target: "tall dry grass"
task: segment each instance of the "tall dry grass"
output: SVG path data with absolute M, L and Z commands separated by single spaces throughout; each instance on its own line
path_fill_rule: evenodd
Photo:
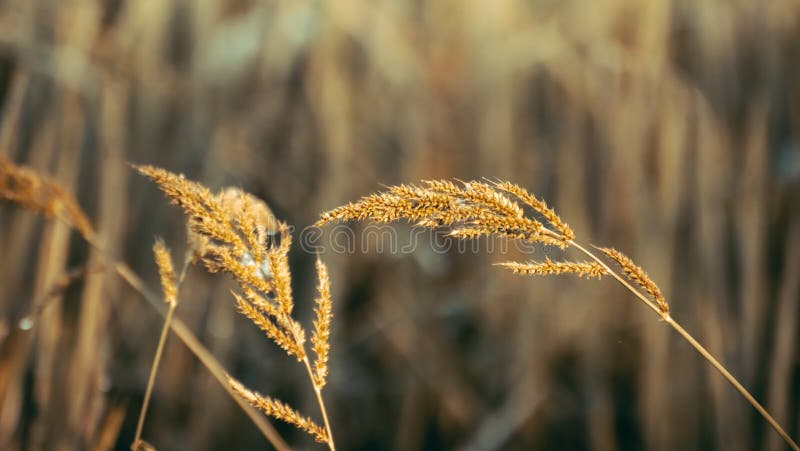
M 310 340 L 315 357 L 312 364 L 306 348 L 306 329 L 293 318 L 294 303 L 288 259 L 292 238 L 288 225 L 277 220 L 265 204 L 250 194 L 231 188 L 215 195 L 202 185 L 188 180 L 183 176 L 153 166 L 139 166 L 137 170 L 154 181 L 173 203 L 181 207 L 186 215 L 191 254 L 211 273 L 224 272 L 229 274 L 239 283 L 240 291 L 232 293 L 237 309 L 291 357 L 304 364 L 324 422 L 324 428 L 283 402 L 251 391 L 233 377 L 228 376 L 228 385 L 241 398 L 270 416 L 290 424 L 310 434 L 318 442 L 327 444 L 331 451 L 336 450 L 322 391 L 327 382 L 330 328 L 332 317 L 332 301 L 327 267 L 318 256 L 316 266 L 319 281 L 313 333 Z M 170 280 L 175 280 L 165 249 L 156 247 L 156 258 L 160 271 L 165 298 L 171 299 L 170 315 L 174 309 L 176 290 Z M 132 447 L 136 449 L 146 408 L 145 403 Z M 162 350 L 159 346 L 153 369 L 157 365 Z M 168 314 L 166 324 L 172 318 Z
M 236 185 L 265 199 L 279 217 L 298 225 L 313 223 L 319 212 L 373 191 L 378 184 L 451 177 L 513 180 L 548 199 L 579 235 L 595 243 L 615 243 L 658 281 L 674 315 L 738 376 L 794 438 L 800 430 L 797 390 L 798 192 L 798 8 L 794 2 L 520 2 L 307 2 L 301 1 L 131 2 L 10 0 L 0 3 L 0 154 L 50 175 L 77 198 L 105 245 L 99 253 L 60 224 L 2 205 L 0 214 L 0 447 L 11 449 L 127 448 L 133 438 L 162 321 L 136 292 L 101 270 L 109 253 L 144 277 L 143 286 L 159 286 L 150 250 L 154 236 L 162 234 L 176 256 L 184 255 L 182 216 L 166 206 L 148 183 L 131 175 L 124 162 L 157 164 L 214 187 Z M 336 301 L 327 399 L 339 448 L 591 449 L 782 449 L 783 443 L 684 343 L 606 284 L 549 279 L 526 283 L 491 266 L 485 255 L 438 254 L 423 246 L 401 259 L 370 249 L 362 255 L 326 255 Z M 168 340 L 142 435 L 165 450 L 263 447 L 263 437 L 180 340 Z M 189 271 L 176 316 L 222 364 L 251 387 L 263 387 L 304 412 L 315 413 L 316 399 L 298 382 L 303 376 L 230 308 L 228 281 Z M 314 298 L 314 257 L 294 251 L 290 256 L 296 299 Z M 277 430 L 292 444 L 302 444 L 306 434 L 276 423 Z M 311 307 L 298 306 L 298 320 L 310 325 Z
M 322 225 L 335 221 L 370 220 L 386 223 L 404 219 L 420 227 L 449 229 L 448 236 L 465 239 L 474 239 L 489 236 L 498 236 L 529 243 L 535 243 L 559 248 L 563 251 L 576 249 L 591 261 L 552 261 L 549 257 L 542 261 L 511 261 L 498 264 L 517 274 L 530 275 L 549 275 L 570 274 L 600 278 L 604 276 L 612 277 L 641 301 L 671 327 L 726 379 L 792 449 L 800 451 L 800 447 L 741 383 L 737 378 L 671 316 L 669 305 L 657 284 L 626 255 L 614 248 L 595 247 L 599 252 L 595 253 L 578 243 L 572 229 L 544 202 L 523 188 L 510 182 L 462 182 L 461 186 L 449 181 L 426 181 L 421 185 L 395 185 L 382 192 L 364 197 L 359 200 L 323 213 L 317 224 Z M 615 271 L 597 255 L 604 255 L 620 268 Z M 520 203 L 542 218 L 528 216 Z

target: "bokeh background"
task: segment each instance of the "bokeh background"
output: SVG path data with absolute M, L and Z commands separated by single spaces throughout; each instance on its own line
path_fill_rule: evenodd
M 0 154 L 53 176 L 78 197 L 115 257 L 128 263 L 156 290 L 159 285 L 150 249 L 155 236 L 164 236 L 178 260 L 185 248 L 183 218 L 151 184 L 132 172 L 126 162 L 161 165 L 217 189 L 235 184 L 265 199 L 280 218 L 302 229 L 324 211 L 393 183 L 429 178 L 503 178 L 526 186 L 554 205 L 583 241 L 616 246 L 633 257 L 662 286 L 676 318 L 729 367 L 795 438 L 800 434 L 800 333 L 800 5 L 797 1 L 471 0 L 1 0 L 0 5 Z M 404 256 L 378 251 L 323 255 L 331 270 L 335 304 L 331 374 L 326 396 L 339 449 L 608 450 L 785 449 L 775 433 L 686 343 L 613 282 L 554 278 L 520 278 L 490 265 L 509 256 L 433 252 L 424 245 Z M 0 212 L 0 449 L 12 450 L 129 449 L 162 318 L 114 274 L 101 272 L 99 257 L 64 227 L 3 203 Z M 271 449 L 255 427 L 178 339 L 169 339 L 143 436 L 161 450 Z M 278 397 L 319 418 L 305 373 L 233 309 L 229 279 L 190 270 L 177 312 L 229 371 L 253 388 Z M 314 286 L 313 255 L 296 248 L 290 256 L 299 317 L 309 325 Z M 279 423 L 275 425 L 292 447 L 321 450 L 306 435 Z

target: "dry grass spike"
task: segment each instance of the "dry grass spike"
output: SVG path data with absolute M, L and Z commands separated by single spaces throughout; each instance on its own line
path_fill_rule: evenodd
M 141 438 L 148 407 L 164 348 L 175 310 L 178 304 L 178 291 L 190 259 L 188 255 L 185 259 L 184 265 L 180 275 L 176 275 L 170 252 L 161 238 L 155 240 L 153 248 L 154 257 L 158 270 L 163 293 L 163 299 L 169 306 L 162 329 L 150 373 L 138 421 L 134 439 L 131 445 L 131 450 L 147 449 L 149 445 Z
M 546 257 L 545 262 L 502 262 L 495 265 L 504 267 L 519 275 L 549 275 L 574 274 L 580 277 L 584 276 L 600 278 L 606 274 L 606 270 L 599 264 L 595 262 L 571 262 L 567 261 L 559 262 L 555 262 Z
M 500 189 L 514 195 L 523 202 L 531 207 L 545 218 L 564 238 L 567 241 L 573 240 L 575 235 L 571 227 L 560 218 L 546 203 L 518 185 L 505 181 L 498 181 L 493 184 Z
M 327 364 L 330 347 L 329 341 L 330 331 L 330 325 L 332 321 L 332 305 L 330 289 L 330 282 L 327 268 L 320 258 L 317 256 L 316 267 L 319 281 L 315 312 L 316 318 L 314 322 L 314 332 L 311 339 L 312 346 L 317 357 L 314 362 L 314 376 L 320 389 L 325 386 L 328 373 L 328 368 Z
M 335 447 L 321 391 L 327 381 L 330 326 L 332 307 L 327 270 L 320 260 L 316 263 L 320 279 L 317 313 L 312 340 L 313 349 L 317 356 L 313 370 L 306 349 L 306 331 L 292 316 L 294 305 L 288 256 L 292 242 L 289 226 L 276 219 L 268 207 L 261 200 L 237 188 L 228 188 L 216 195 L 202 185 L 160 168 L 149 166 L 136 166 L 138 171 L 153 180 L 172 202 L 180 206 L 188 216 L 189 239 L 196 260 L 202 261 L 211 273 L 222 271 L 228 273 L 238 282 L 241 293 L 232 292 L 238 310 L 290 356 L 295 358 L 305 366 L 316 396 L 325 425 L 323 429 L 280 402 L 253 393 L 231 378 L 231 387 L 250 404 L 271 416 L 288 422 L 310 433 L 335 451 Z
M 401 218 L 420 226 L 429 228 L 450 227 L 452 236 L 460 238 L 476 238 L 489 235 L 497 235 L 529 242 L 565 248 L 574 237 L 572 230 L 546 204 L 515 185 L 498 183 L 493 184 L 475 181 L 457 183 L 445 180 L 423 181 L 422 186 L 412 185 L 399 185 L 387 187 L 386 191 L 366 196 L 359 200 L 323 213 L 316 225 L 322 225 L 334 221 L 360 220 L 369 219 L 379 222 L 391 222 Z M 545 222 L 526 216 L 523 208 L 506 194 L 512 194 L 530 206 L 544 217 Z
M 80 232 L 82 236 L 88 239 L 92 237 L 94 233 L 90 222 L 73 197 L 65 191 L 58 182 L 39 174 L 31 168 L 16 165 L 0 155 L 0 198 L 13 202 L 24 208 L 44 215 L 51 218 L 57 218 L 69 224 Z
M 616 249 L 610 248 L 602 248 L 598 247 L 597 249 L 616 262 L 622 269 L 625 275 L 645 290 L 656 304 L 664 317 L 669 316 L 669 306 L 656 283 L 652 280 L 642 268 L 638 266 L 628 257 Z
M 236 301 L 237 305 L 239 311 L 259 328 L 266 333 L 266 335 L 291 356 L 295 357 L 301 362 L 306 356 L 305 350 L 302 343 L 297 340 L 293 333 L 284 328 L 279 327 L 267 316 L 266 316 L 249 302 L 237 293 L 232 293 Z
M 236 379 L 229 377 L 229 384 L 237 394 L 247 401 L 248 403 L 261 410 L 267 415 L 291 424 L 313 436 L 317 442 L 323 443 L 327 443 L 329 440 L 326 430 L 307 417 L 304 417 L 295 410 L 283 403 L 272 398 L 263 396 L 248 389 Z
M 449 227 L 451 237 L 470 239 L 493 235 L 566 249 L 575 248 L 593 261 L 583 262 L 554 262 L 548 258 L 543 262 L 506 262 L 499 265 L 521 275 L 551 275 L 568 273 L 589 277 L 611 276 L 657 314 L 689 343 L 747 400 L 793 449 L 800 451 L 799 447 L 774 419 L 727 369 L 669 315 L 669 306 L 657 285 L 649 277 L 646 272 L 625 255 L 612 248 L 597 248 L 621 267 L 622 275 L 615 271 L 590 250 L 576 242 L 573 230 L 544 202 L 520 186 L 507 181 L 467 182 L 453 182 L 446 180 L 423 181 L 422 186 L 412 185 L 389 186 L 385 191 L 363 197 L 359 200 L 323 213 L 316 225 L 321 225 L 334 221 L 360 220 L 369 219 L 379 222 L 389 222 L 404 218 L 420 227 L 432 228 Z M 523 208 L 513 199 L 521 201 L 542 218 L 526 217 Z M 631 284 L 629 280 L 634 282 L 639 288 Z
M 221 376 L 224 368 L 179 320 L 174 321 L 180 327 L 174 328 L 172 317 L 177 304 L 178 290 L 189 263 L 195 261 L 191 252 L 187 253 L 182 271 L 176 279 L 168 249 L 157 243 L 154 247 L 164 292 L 163 300 L 169 305 L 141 408 L 134 438 L 131 446 L 132 450 L 156 449 L 141 438 L 148 405 L 168 331 L 173 329 L 180 339 L 236 400 L 248 414 L 264 436 L 278 449 L 288 449 L 271 426 L 256 416 L 256 411 L 250 412 L 250 407 L 243 403 L 228 384 L 228 380 Z M 39 174 L 30 168 L 13 164 L 0 155 L 0 198 L 16 203 L 21 207 L 63 222 L 78 231 L 87 243 L 104 256 L 110 256 L 103 244 L 95 240 L 94 229 L 72 195 L 68 194 L 55 180 Z M 113 267 L 114 271 L 153 306 L 157 305 L 155 296 L 143 289 L 142 281 L 125 263 L 108 259 L 99 271 Z M 153 167 L 142 167 L 142 171 L 163 179 L 177 181 L 180 185 L 182 177 Z M 184 185 L 182 189 L 199 192 L 202 198 L 202 185 Z M 212 244 L 209 239 L 203 235 L 204 244 Z M 195 238 L 200 238 L 199 234 L 193 232 Z
M 172 304 L 176 303 L 177 299 L 177 278 L 169 251 L 164 243 L 162 239 L 157 239 L 153 247 L 156 265 L 157 265 L 165 302 Z

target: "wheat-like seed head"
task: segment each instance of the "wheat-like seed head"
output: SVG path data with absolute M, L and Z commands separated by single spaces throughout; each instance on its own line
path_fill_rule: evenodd
M 288 253 L 292 242 L 290 233 L 287 225 L 281 223 L 280 228 L 281 241 L 278 247 L 272 248 L 267 252 L 267 261 L 272 273 L 272 286 L 276 300 L 286 315 L 291 315 L 293 308 L 293 301 L 291 283 L 291 277 L 288 260 Z
M 449 227 L 451 236 L 463 239 L 472 239 L 492 235 L 563 248 L 576 244 L 574 231 L 544 202 L 520 186 L 507 181 L 467 182 L 456 183 L 446 180 L 423 181 L 421 185 L 398 185 L 388 187 L 385 191 L 363 197 L 359 200 L 323 213 L 316 225 L 320 225 L 339 220 L 358 220 L 371 219 L 378 222 L 389 222 L 399 219 L 405 219 L 425 228 Z M 571 273 L 580 276 L 599 277 L 610 272 L 600 262 L 553 262 L 549 258 L 544 262 L 508 262 L 499 264 L 519 274 L 532 275 L 545 275 Z M 669 307 L 658 287 L 638 265 L 616 250 L 600 248 L 604 253 L 619 264 L 624 274 L 647 292 L 662 315 L 668 315 Z M 528 217 L 517 201 L 532 209 L 539 217 Z M 598 258 L 578 245 L 578 248 L 594 259 Z
M 93 236 L 93 229 L 88 219 L 73 197 L 64 190 L 56 181 L 41 175 L 27 167 L 15 165 L 4 157 L 0 156 L 0 198 L 16 203 L 22 207 L 39 213 L 52 218 L 60 218 L 78 230 L 86 238 Z
M 306 356 L 305 350 L 302 343 L 295 335 L 299 332 L 292 327 L 288 329 L 284 327 L 280 327 L 271 319 L 240 295 L 234 292 L 232 294 L 236 301 L 239 311 L 250 320 L 258 327 L 265 332 L 267 336 L 290 355 L 295 357 L 301 362 Z
M 320 278 L 312 346 L 317 357 L 312 371 L 305 347 L 306 339 L 305 329 L 291 317 L 294 306 L 288 257 L 292 241 L 288 225 L 277 220 L 267 206 L 261 200 L 236 188 L 229 188 L 216 195 L 200 184 L 165 170 L 149 166 L 141 166 L 136 169 L 157 183 L 163 192 L 188 215 L 187 227 L 195 261 L 201 261 L 210 272 L 227 272 L 238 282 L 242 293 L 232 292 L 238 310 L 288 354 L 305 364 L 322 410 L 326 426 L 325 430 L 279 401 L 251 392 L 233 379 L 229 381 L 232 388 L 249 403 L 270 415 L 294 425 L 310 433 L 319 441 L 333 443 L 320 393 L 326 381 L 332 306 L 327 269 L 318 258 L 317 269 Z
M 291 424 L 313 436 L 317 442 L 324 443 L 328 442 L 328 435 L 326 430 L 307 417 L 302 416 L 301 414 L 287 405 L 279 401 L 272 398 L 263 396 L 246 388 L 243 384 L 229 376 L 228 378 L 229 386 L 243 399 L 251 405 L 261 410 L 267 415 Z
M 422 227 L 433 228 L 448 226 L 451 230 L 451 235 L 460 238 L 475 238 L 488 235 L 496 235 L 565 248 L 574 237 L 572 230 L 542 201 L 518 186 L 507 183 L 492 184 L 475 181 L 455 183 L 447 180 L 423 181 L 422 186 L 412 185 L 398 185 L 389 187 L 384 191 L 364 197 L 357 202 L 348 204 L 323 213 L 316 226 L 338 220 L 358 220 L 371 219 L 378 222 L 389 222 L 404 218 Z M 516 196 L 544 217 L 546 224 L 535 218 L 526 217 L 523 208 L 505 193 Z
M 632 260 L 621 252 L 613 248 L 597 248 L 602 252 L 618 264 L 627 278 L 633 281 L 645 290 L 651 297 L 656 304 L 662 315 L 666 317 L 669 313 L 669 306 L 659 288 L 643 269 L 635 264 Z
M 288 257 L 291 240 L 288 225 L 277 220 L 266 205 L 255 197 L 236 188 L 229 188 L 217 195 L 212 194 L 207 188 L 180 175 L 153 166 L 136 166 L 137 170 L 157 183 L 164 193 L 187 214 L 190 242 L 195 248 L 195 254 L 205 265 L 210 272 L 224 271 L 232 275 L 245 293 L 245 297 L 237 295 L 236 300 L 239 310 L 291 355 L 301 360 L 306 356 L 303 347 L 304 333 L 301 327 L 291 319 L 293 304 Z M 273 242 L 277 235 L 280 241 L 277 245 Z
M 237 295 L 236 300 L 240 311 L 262 329 L 288 353 L 302 360 L 306 356 L 303 346 L 305 334 L 301 326 L 291 319 L 293 303 L 288 254 L 291 244 L 291 238 L 288 225 L 277 220 L 267 206 L 257 198 L 236 188 L 229 188 L 217 195 L 212 194 L 207 188 L 180 175 L 153 166 L 136 166 L 137 170 L 157 183 L 163 192 L 189 216 L 190 243 L 195 247 L 195 254 L 205 265 L 210 272 L 224 271 L 232 275 L 245 293 L 245 297 Z
M 204 236 L 212 242 L 228 245 L 237 257 L 241 257 L 245 248 L 245 244 L 233 224 L 234 219 L 229 211 L 217 196 L 213 195 L 207 188 L 200 184 L 186 179 L 183 175 L 174 173 L 152 166 L 134 166 L 139 172 L 154 181 L 173 203 L 180 206 L 189 218 L 189 226 L 193 232 Z
M 329 340 L 330 332 L 330 325 L 333 317 L 331 296 L 330 289 L 330 282 L 327 268 L 319 257 L 316 259 L 316 267 L 319 281 L 315 312 L 316 316 L 314 323 L 314 332 L 311 339 L 312 346 L 317 357 L 314 363 L 314 371 L 317 384 L 320 388 L 324 387 L 328 373 L 327 361 L 330 348 Z
M 546 257 L 545 262 L 505 262 L 496 264 L 510 270 L 516 274 L 525 275 L 549 275 L 574 274 L 578 276 L 595 277 L 599 278 L 606 274 L 605 268 L 596 262 L 575 262 L 565 261 L 555 262 Z
M 171 304 L 177 303 L 177 288 L 176 284 L 177 278 L 174 269 L 173 263 L 168 249 L 162 239 L 157 239 L 153 247 L 156 265 L 157 265 L 164 296 L 164 301 Z
M 575 235 L 571 228 L 543 201 L 537 198 L 532 194 L 523 188 L 510 182 L 505 181 L 494 183 L 497 188 L 512 194 L 531 207 L 540 214 L 568 241 L 573 240 Z

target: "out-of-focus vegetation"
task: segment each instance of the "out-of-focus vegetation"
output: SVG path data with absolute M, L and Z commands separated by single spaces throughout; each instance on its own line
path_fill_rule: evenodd
M 800 434 L 800 311 L 800 4 L 795 1 L 478 1 L 6 0 L 0 1 L 0 154 L 54 176 L 77 197 L 112 256 L 127 262 L 155 288 L 159 281 L 149 248 L 158 234 L 181 256 L 186 235 L 183 217 L 125 163 L 157 164 L 215 187 L 238 186 L 263 198 L 279 218 L 301 228 L 316 221 L 319 213 L 389 184 L 427 178 L 502 178 L 524 185 L 554 204 L 580 237 L 622 248 L 660 284 L 675 317 L 713 350 L 795 438 Z M 485 253 L 437 253 L 422 242 L 413 253 L 398 255 L 376 251 L 324 254 L 331 273 L 335 315 L 326 402 L 339 449 L 782 449 L 782 442 L 744 401 L 684 343 L 610 281 L 576 283 L 571 279 L 528 280 L 489 265 L 499 259 Z M 105 260 L 62 225 L 3 204 L 0 210 L 0 449 L 127 449 L 131 441 L 162 319 L 102 264 Z M 268 446 L 251 422 L 179 341 L 169 340 L 143 435 L 159 449 L 260 449 Z M 279 397 L 312 414 L 316 405 L 303 374 L 236 311 L 230 299 L 231 281 L 190 270 L 176 311 L 232 374 L 254 389 Z M 314 256 L 295 248 L 290 256 L 297 299 L 314 299 Z M 288 443 L 307 449 L 317 446 L 301 432 L 275 424 Z M 297 317 L 310 325 L 311 302 L 298 306 Z

